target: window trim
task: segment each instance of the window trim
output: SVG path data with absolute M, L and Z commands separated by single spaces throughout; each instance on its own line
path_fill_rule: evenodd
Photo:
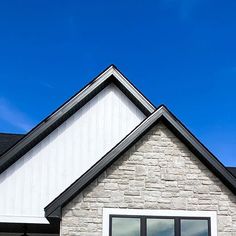
M 209 220 L 211 236 L 217 236 L 217 216 L 216 211 L 195 211 L 173 210 L 156 210 L 134 209 L 129 209 L 109 208 L 103 208 L 103 236 L 110 236 L 110 229 L 111 217 L 117 216 L 118 217 L 140 217 L 141 221 L 142 221 L 142 217 L 140 216 L 144 216 L 150 218 L 170 218 L 175 219 L 173 218 L 184 219 L 204 219 L 208 218 Z M 179 223 L 180 225 L 180 221 L 179 219 Z

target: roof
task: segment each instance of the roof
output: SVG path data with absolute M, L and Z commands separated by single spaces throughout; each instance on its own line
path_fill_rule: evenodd
M 46 118 L 27 134 L 8 150 L 1 155 L 0 160 L 0 173 L 1 173 L 14 163 L 37 144 L 78 110 L 95 96 L 110 83 L 114 83 L 145 115 L 149 115 L 156 109 L 151 103 L 130 81 L 112 64 L 76 94 L 67 101 L 60 107 L 50 115 Z
M 0 155 L 1 155 L 11 147 L 22 138 L 24 137 L 24 134 L 20 134 L 4 133 L 0 133 Z
M 45 208 L 45 215 L 47 219 L 51 222 L 56 220 L 60 220 L 62 207 L 68 203 L 76 196 L 87 186 L 94 180 L 107 168 L 116 160 L 127 150 L 145 134 L 159 121 L 163 121 L 167 127 L 169 127 L 190 149 L 212 172 L 216 174 L 227 187 L 236 195 L 236 179 L 212 153 L 180 122 L 166 107 L 162 105 L 139 125 L 109 152 L 84 174 L 47 206 Z
M 236 178 L 236 167 L 227 167 L 227 168 Z

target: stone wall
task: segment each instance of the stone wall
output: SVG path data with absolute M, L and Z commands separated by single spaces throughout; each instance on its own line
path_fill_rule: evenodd
M 121 157 L 90 185 L 63 209 L 63 215 L 61 223 L 61 235 L 73 236 L 77 235 L 84 236 L 102 236 L 102 216 L 103 208 L 122 208 L 139 209 L 186 210 L 217 211 L 218 225 L 218 236 L 236 236 L 236 196 L 210 171 L 191 152 L 175 135 L 162 124 L 158 124 L 151 130 L 127 152 Z

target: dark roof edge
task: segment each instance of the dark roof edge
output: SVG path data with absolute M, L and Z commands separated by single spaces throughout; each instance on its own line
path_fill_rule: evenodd
M 105 155 L 92 167 L 49 204 L 45 208 L 45 217 L 50 221 L 56 218 L 59 219 L 61 218 L 61 213 L 63 205 L 64 206 L 95 179 L 108 167 L 136 142 L 147 132 L 159 121 L 161 120 L 189 147 L 210 170 L 214 172 L 229 189 L 236 195 L 236 179 L 212 153 L 202 144 L 195 137 L 168 109 L 162 105 L 152 114 L 148 117 L 110 151 Z
M 12 147 L 1 155 L 0 162 L 0 174 L 43 139 L 61 124 L 78 110 L 109 84 L 113 82 L 129 97 L 144 114 L 149 115 L 155 110 L 155 107 L 150 103 L 146 97 L 137 90 L 137 88 L 132 85 L 127 78 L 122 75 L 114 65 L 112 65 L 107 68 L 88 84 L 63 104 L 55 111 L 41 122 L 21 139 Z
M 236 177 L 236 167 L 226 167 L 232 174 Z
M 0 135 L 10 135 L 8 136 L 12 135 L 23 136 L 26 134 L 18 133 L 12 133 L 4 132 L 0 132 Z
M 13 146 L 21 139 L 26 135 L 22 134 L 6 133 L 0 133 L 0 157 L 1 159 L 1 155 L 6 152 Z

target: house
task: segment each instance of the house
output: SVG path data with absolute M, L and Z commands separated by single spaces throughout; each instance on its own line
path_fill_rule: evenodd
M 156 107 L 112 64 L 91 82 L 33 129 L 25 135 L 0 134 L 0 235 L 16 236 L 21 235 L 118 236 L 236 236 L 236 168 L 227 168 L 163 105 Z

